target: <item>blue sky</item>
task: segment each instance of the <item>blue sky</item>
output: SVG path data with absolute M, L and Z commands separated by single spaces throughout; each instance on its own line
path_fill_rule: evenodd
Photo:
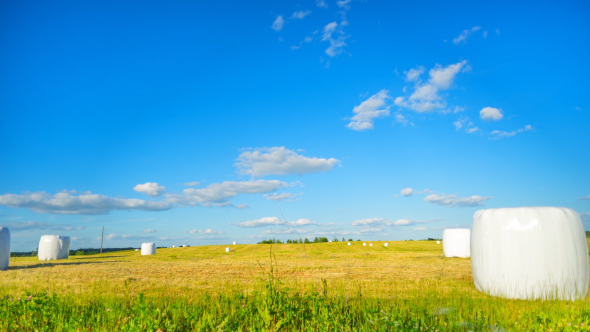
M 590 230 L 590 151 L 589 55 L 590 3 L 582 1 L 537 2 L 423 2 L 327 1 L 295 2 L 75 2 L 2 2 L 0 9 L 0 111 L 0 224 L 12 230 L 12 251 L 32 250 L 42 234 L 71 235 L 73 248 L 99 247 L 98 236 L 105 225 L 105 247 L 136 246 L 151 240 L 162 246 L 257 242 L 263 238 L 290 238 L 278 207 L 278 197 L 286 220 L 297 235 L 379 240 L 439 238 L 446 227 L 469 227 L 474 212 L 483 208 L 526 206 L 561 206 L 576 209 Z

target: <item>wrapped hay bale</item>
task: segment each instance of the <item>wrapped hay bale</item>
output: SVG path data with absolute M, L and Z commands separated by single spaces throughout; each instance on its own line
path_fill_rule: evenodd
M 440 241 L 436 241 L 437 244 L 440 244 Z
M 236 245 L 237 244 L 235 240 L 233 243 L 233 245 Z
M 226 247 L 225 251 L 228 252 L 230 252 L 230 248 L 228 247 Z
M 370 245 L 369 243 L 369 246 L 373 246 L 372 242 Z
M 139 251 L 139 249 L 135 249 L 135 251 Z
M 349 241 L 348 243 L 349 247 L 351 244 Z
M 471 231 L 468 229 L 446 229 L 443 233 L 443 252 L 446 257 L 457 257 L 466 258 L 470 257 L 470 237 Z
M 70 237 L 66 236 L 54 235 L 43 235 L 40 239 L 38 250 L 38 259 L 42 261 L 49 260 L 69 259 L 70 241 Z
M 473 216 L 473 224 L 471 246 L 472 258 L 471 262 L 474 282 L 477 289 L 489 295 L 513 299 L 554 299 L 571 300 L 584 299 L 587 295 L 589 283 L 589 266 L 588 247 L 583 225 L 577 212 L 567 208 L 549 207 L 520 207 L 479 210 Z
M 10 257 L 10 242 L 11 238 L 9 229 L 5 227 L 0 227 L 0 270 L 7 270 L 9 265 Z
M 363 246 L 366 246 L 366 243 L 363 243 Z
M 387 247 L 388 247 L 388 243 L 385 243 L 384 246 Z
M 156 253 L 156 247 L 155 243 L 142 243 L 141 250 L 141 255 L 155 255 Z

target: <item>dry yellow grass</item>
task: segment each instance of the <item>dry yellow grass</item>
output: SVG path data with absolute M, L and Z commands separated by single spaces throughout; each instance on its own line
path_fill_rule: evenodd
M 155 296 L 189 297 L 197 291 L 214 291 L 225 288 L 252 289 L 255 284 L 261 282 L 263 269 L 268 271 L 270 261 L 269 254 L 271 245 L 230 245 L 231 253 L 225 253 L 225 246 L 220 245 L 179 248 L 158 249 L 156 256 L 142 256 L 137 251 L 126 251 L 90 256 L 72 256 L 67 260 L 40 262 L 35 258 L 11 258 L 11 268 L 0 275 L 0 289 L 4 292 L 44 291 L 61 294 L 76 294 L 90 296 L 107 293 L 117 295 L 142 293 Z M 349 292 L 358 292 L 359 287 L 364 294 L 378 297 L 396 295 L 415 294 L 417 289 L 434 288 L 443 294 L 458 291 L 479 295 L 472 283 L 470 259 L 448 258 L 443 257 L 442 246 L 433 241 L 413 241 L 389 242 L 389 247 L 383 247 L 384 242 L 372 242 L 373 246 L 362 247 L 362 242 L 353 241 L 351 247 L 344 242 L 309 244 L 305 245 L 307 260 L 302 251 L 304 247 L 300 244 L 281 244 L 272 246 L 280 276 L 287 287 L 298 289 L 316 286 L 319 279 L 325 279 L 336 289 Z

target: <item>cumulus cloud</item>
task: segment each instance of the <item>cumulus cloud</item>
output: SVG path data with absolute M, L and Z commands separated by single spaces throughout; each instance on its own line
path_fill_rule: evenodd
M 371 129 L 373 129 L 373 123 L 375 118 L 384 117 L 390 115 L 389 106 L 385 105 L 387 100 L 392 98 L 389 95 L 387 90 L 382 90 L 364 101 L 360 105 L 353 107 L 353 112 L 355 115 L 349 119 L 353 120 L 346 126 L 352 130 L 361 131 Z
M 516 134 L 524 132 L 533 130 L 533 127 L 530 125 L 526 125 L 525 127 L 520 129 L 509 132 L 503 131 L 495 130 L 491 132 L 492 138 L 493 139 L 498 139 L 506 137 L 511 137 L 516 135 Z
M 383 226 L 387 226 L 391 225 L 391 221 L 390 219 L 378 218 L 370 218 L 368 219 L 363 219 L 357 220 L 352 223 L 352 226 L 378 226 L 382 225 Z
M 271 148 L 260 148 L 243 152 L 237 159 L 236 166 L 241 174 L 248 174 L 257 177 L 262 177 L 268 175 L 282 175 L 297 174 L 301 175 L 306 173 L 323 172 L 332 170 L 335 165 L 341 162 L 334 158 L 324 159 L 326 158 L 306 157 L 284 147 L 273 147 Z
M 295 221 L 289 223 L 289 225 L 295 227 L 313 225 L 317 225 L 319 224 L 315 222 L 308 219 L 299 219 Z
M 357 220 L 352 223 L 353 226 L 365 226 L 371 228 L 377 228 L 393 226 L 398 227 L 410 226 L 419 224 L 432 223 L 440 221 L 442 219 L 426 220 L 402 219 L 400 219 L 393 221 L 389 219 L 379 218 L 371 218 L 369 219 L 365 219 Z
M 444 206 L 452 207 L 456 206 L 461 207 L 465 207 L 482 206 L 484 202 L 492 198 L 491 196 L 484 197 L 476 195 L 469 197 L 464 198 L 460 198 L 454 194 L 444 194 L 431 194 L 424 198 L 424 201 L 434 204 Z
M 377 227 L 368 227 L 370 228 L 365 228 L 360 230 L 361 233 L 378 233 L 383 232 L 383 228 Z
M 398 123 L 402 123 L 404 127 L 405 126 L 406 126 L 409 121 L 402 115 L 400 114 L 396 114 L 395 117 L 396 122 Z M 413 123 L 412 124 L 413 126 Z
M 584 221 L 590 221 L 590 212 L 585 212 L 587 213 L 582 213 L 580 214 L 580 218 Z
M 54 225 L 49 223 L 41 222 L 29 221 L 26 221 L 22 222 L 9 222 L 7 223 L 5 222 L 1 224 L 2 226 L 6 227 L 12 231 L 22 231 L 40 229 L 47 229 L 53 227 Z
M 481 129 L 477 127 L 471 127 L 473 128 L 469 128 L 465 131 L 470 134 L 473 133 L 478 132 L 476 131 L 481 131 Z
M 328 8 L 328 4 L 324 1 L 326 0 L 316 0 L 316 6 L 323 8 Z
M 156 233 L 161 231 L 158 230 L 150 229 L 146 229 L 142 231 L 145 233 Z
M 347 5 L 353 0 L 341 0 L 337 1 L 337 6 L 341 8 L 347 9 L 351 8 Z
M 305 10 L 307 11 L 300 10 L 302 11 L 295 11 L 291 17 L 291 18 L 296 19 L 302 19 L 308 15 L 312 14 L 310 10 Z
M 480 116 L 482 120 L 488 120 L 497 121 L 503 118 L 502 110 L 500 109 L 495 108 L 491 107 L 484 107 L 480 112 Z
M 342 22 L 339 24 L 335 21 L 325 25 L 322 32 L 322 41 L 328 41 L 330 45 L 324 52 L 330 57 L 334 57 L 344 52 L 344 48 L 346 45 L 345 41 L 347 37 L 344 32 L 343 27 L 349 24 L 348 23 L 344 15 L 343 16 Z
M 76 194 L 72 192 L 63 191 L 54 195 L 51 195 L 45 192 L 36 192 L 32 193 L 26 192 L 21 195 L 15 194 L 8 194 L 0 195 L 0 205 L 7 206 L 13 208 L 26 208 L 38 213 L 67 214 L 83 214 L 87 215 L 96 214 L 105 214 L 113 210 L 142 211 L 161 211 L 173 208 L 173 203 L 166 201 L 149 201 L 138 199 L 114 198 L 92 193 Z
M 182 184 L 185 186 L 193 187 L 194 186 L 200 186 L 200 182 L 198 181 L 192 181 L 194 182 L 189 182 Z
M 440 221 L 442 219 L 424 220 L 423 220 L 403 219 L 398 219 L 392 223 L 392 225 L 397 226 L 410 226 L 418 224 L 432 223 Z
M 475 26 L 472 28 L 463 30 L 457 37 L 453 39 L 453 43 L 456 45 L 467 42 L 467 40 L 472 33 L 477 31 L 480 30 L 480 26 Z M 487 38 L 487 33 L 486 31 L 484 39 L 486 36 Z
M 588 196 L 585 196 L 579 199 L 584 200 L 590 200 L 590 195 L 586 195 Z
M 184 233 L 196 234 L 194 233 L 196 233 L 200 235 L 221 235 L 225 233 L 222 231 L 216 231 L 209 228 L 205 229 L 207 230 L 199 230 L 195 229 L 188 231 L 184 231 Z
M 259 219 L 238 223 L 230 223 L 230 225 L 234 225 L 239 227 L 248 228 L 252 228 L 263 227 L 267 226 L 280 225 L 285 224 L 279 218 L 275 217 L 266 217 L 264 218 Z
M 269 200 L 286 200 L 288 201 L 296 197 L 297 196 L 302 195 L 302 193 L 298 194 L 286 193 L 277 194 L 279 193 L 276 193 L 272 194 L 266 194 L 263 196 Z
M 407 71 L 404 71 L 404 74 L 406 74 L 406 81 L 418 81 L 420 80 L 420 76 L 425 72 L 425 68 L 422 66 L 418 66 L 415 70 L 414 68 Z
M 428 229 L 425 227 L 416 227 L 412 229 L 415 231 L 425 231 Z
M 136 185 L 133 189 L 137 192 L 139 192 L 147 195 L 151 197 L 157 197 L 161 195 L 161 194 L 167 190 L 164 186 L 159 186 L 158 183 L 152 182 L 147 182 L 144 184 L 140 184 Z
M 422 83 L 420 79 L 421 71 L 414 71 L 409 77 L 410 70 L 406 75 L 406 79 L 410 78 L 417 83 L 414 87 L 414 92 L 409 96 L 400 96 L 395 98 L 394 103 L 399 107 L 409 109 L 419 113 L 430 112 L 438 110 L 444 113 L 450 113 L 445 98 L 439 93 L 442 91 L 452 89 L 455 77 L 459 72 L 470 70 L 466 60 L 444 67 L 438 64 L 429 71 L 429 78 L 426 83 Z
M 282 30 L 284 25 L 284 19 L 282 15 L 279 15 L 275 20 L 273 23 L 271 28 L 276 31 L 278 32 Z
M 406 189 L 402 189 L 400 193 L 401 193 L 402 196 L 406 196 L 406 197 L 410 196 L 414 194 L 414 192 L 412 188 L 404 188 Z

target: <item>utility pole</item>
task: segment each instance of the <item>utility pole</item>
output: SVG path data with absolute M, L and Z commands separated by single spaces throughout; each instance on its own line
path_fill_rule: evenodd
M 102 229 L 101 244 L 101 248 L 100 252 L 102 255 L 103 250 L 103 246 L 104 232 L 104 225 Z

